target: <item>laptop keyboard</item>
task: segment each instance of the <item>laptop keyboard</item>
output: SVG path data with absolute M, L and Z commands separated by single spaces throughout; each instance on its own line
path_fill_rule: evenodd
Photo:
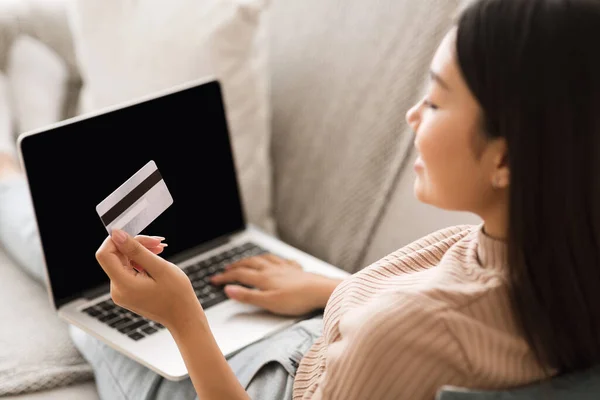
M 215 286 L 210 283 L 210 276 L 222 272 L 226 266 L 244 258 L 267 253 L 264 249 L 252 243 L 245 243 L 239 246 L 232 248 L 189 266 L 183 269 L 190 279 L 196 295 L 202 306 L 205 309 L 225 301 L 227 297 L 222 286 Z M 137 341 L 151 335 L 164 328 L 164 326 L 116 305 L 109 299 L 81 310 L 81 311 L 126 335 L 133 340 Z

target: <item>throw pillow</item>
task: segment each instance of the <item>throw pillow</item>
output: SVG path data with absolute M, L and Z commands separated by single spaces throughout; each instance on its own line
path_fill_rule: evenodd
M 271 169 L 269 157 L 269 116 L 265 29 L 263 14 L 268 4 L 268 0 L 174 0 L 167 2 L 159 0 L 105 0 L 98 2 L 76 0 L 71 3 L 69 17 L 74 37 L 75 49 L 84 86 L 81 111 L 85 112 L 133 99 L 165 89 L 175 85 L 207 76 L 213 76 L 221 81 L 243 201 L 248 221 L 268 231 L 273 231 L 274 225 L 271 213 Z

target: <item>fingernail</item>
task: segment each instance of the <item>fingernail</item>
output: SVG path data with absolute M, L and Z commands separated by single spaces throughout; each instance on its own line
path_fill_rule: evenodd
M 112 234 L 113 241 L 114 240 L 119 244 L 123 244 L 125 243 L 127 239 L 127 235 L 124 231 L 117 229 L 113 229 Z
M 168 244 L 166 243 L 161 243 L 157 246 L 161 247 L 165 248 L 163 247 L 168 247 Z
M 214 275 L 209 279 L 213 282 L 217 280 L 218 280 L 219 276 L 220 278 L 220 273 L 219 275 Z
M 160 236 L 152 236 L 152 238 L 162 241 L 166 239 L 165 238 Z
M 236 296 L 239 292 L 239 288 L 237 286 L 231 285 L 227 285 L 229 286 L 225 286 L 224 290 L 228 296 L 232 297 Z

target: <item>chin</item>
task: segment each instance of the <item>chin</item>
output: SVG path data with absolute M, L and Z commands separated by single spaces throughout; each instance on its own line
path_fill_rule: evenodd
M 426 196 L 426 192 L 424 188 L 424 186 L 419 177 L 418 176 L 415 180 L 413 188 L 414 195 L 416 199 L 423 203 L 427 203 Z

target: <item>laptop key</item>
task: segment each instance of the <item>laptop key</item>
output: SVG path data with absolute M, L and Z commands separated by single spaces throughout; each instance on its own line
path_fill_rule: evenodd
M 132 323 L 126 325 L 118 329 L 120 331 L 119 332 L 127 334 L 128 333 L 139 328 L 144 327 L 148 324 L 148 321 L 144 320 L 139 320 Z
M 192 282 L 192 285 L 194 289 L 200 289 L 204 287 L 205 285 L 204 281 L 199 280 L 197 281 Z
M 206 260 L 208 263 L 208 265 L 212 265 L 216 263 L 217 262 L 218 262 L 217 258 L 214 256 Z
M 133 332 L 127 335 L 129 336 L 129 337 L 134 340 L 137 341 L 145 337 L 144 335 L 139 332 L 135 331 L 137 332 Z
M 97 305 L 97 306 L 104 310 L 109 311 L 113 309 L 115 307 L 114 304 L 111 304 L 106 301 L 98 304 Z
M 231 250 L 226 251 L 224 254 L 226 258 L 230 258 L 236 254 L 235 249 L 231 249 Z
M 253 246 L 251 243 L 247 242 L 248 243 L 245 243 L 238 248 L 242 249 L 240 250 L 243 251 L 247 250 Z
M 199 271 L 198 271 L 188 276 L 188 277 L 192 282 L 202 278 L 204 275 L 202 271 L 203 270 Z
M 82 311 L 92 317 L 96 317 L 102 314 L 102 312 L 94 307 L 90 307 L 83 310 Z
M 148 326 L 142 329 L 142 331 L 148 335 L 152 334 L 158 331 L 158 330 L 152 327 L 152 326 Z
M 184 271 L 188 276 L 201 270 L 201 266 L 197 264 L 195 264 L 185 269 Z
M 212 306 L 220 303 L 228 299 L 224 292 L 218 292 L 211 300 L 210 298 L 202 301 L 201 302 L 203 309 L 206 309 Z
M 109 326 L 110 326 L 117 329 L 133 321 L 128 317 L 122 317 L 110 323 Z
M 210 267 L 205 267 L 207 268 L 204 268 L 197 273 L 197 277 L 198 279 L 203 278 L 208 274 L 209 274 L 209 271 Z
M 102 322 L 107 322 L 118 317 L 119 316 L 115 313 L 109 313 L 97 318 Z
M 128 317 L 132 319 L 137 319 L 142 318 L 141 316 L 131 311 L 127 311 L 127 313 L 123 314 L 123 315 Z

